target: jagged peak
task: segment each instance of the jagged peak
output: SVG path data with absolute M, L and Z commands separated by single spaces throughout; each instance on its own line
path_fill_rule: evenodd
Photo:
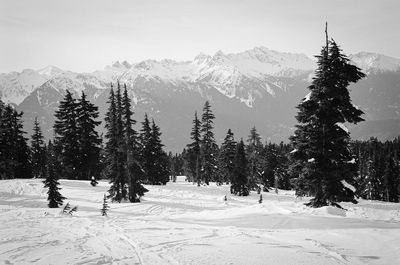
M 349 59 L 353 61 L 357 66 L 361 68 L 365 71 L 373 70 L 390 71 L 394 71 L 400 69 L 400 59 L 392 57 L 378 53 L 368 52 L 363 51 L 349 56 Z

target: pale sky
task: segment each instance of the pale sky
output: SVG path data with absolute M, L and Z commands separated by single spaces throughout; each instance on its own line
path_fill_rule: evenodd
M 26 68 L 39 69 L 49 65 L 54 65 L 66 70 L 87 72 L 102 69 L 116 60 L 134 62 L 149 59 L 162 59 L 191 60 L 201 52 L 212 55 L 219 49 L 226 53 L 244 51 L 261 45 L 279 51 L 304 53 L 309 56 L 317 55 L 324 42 L 324 25 L 327 20 L 330 34 L 347 54 L 362 51 L 376 52 L 400 58 L 400 1 L 396 0 L 221 0 L 112 0 L 70 0 L 66 1 L 48 0 L 0 0 L 0 72 L 20 71 Z

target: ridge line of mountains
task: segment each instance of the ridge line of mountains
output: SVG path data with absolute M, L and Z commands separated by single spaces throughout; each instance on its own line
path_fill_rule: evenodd
M 180 62 L 167 59 L 158 61 L 148 60 L 137 63 L 117 62 L 100 70 L 89 73 L 79 73 L 62 70 L 52 65 L 39 70 L 26 69 L 19 73 L 15 72 L 0 74 L 0 97 L 4 102 L 15 105 L 18 110 L 23 111 L 24 128 L 30 136 L 35 116 L 39 119 L 46 139 L 51 139 L 54 113 L 67 88 L 77 97 L 84 91 L 90 101 L 99 106 L 100 119 L 103 120 L 111 82 L 126 83 L 129 95 L 132 99 L 137 123 L 135 129 L 139 130 L 145 112 L 159 124 L 163 133 L 162 138 L 167 150 L 179 153 L 189 141 L 189 135 L 195 110 L 200 114 L 205 100 L 210 100 L 215 117 L 215 131 L 217 142 L 221 141 L 230 127 L 235 134 L 235 138 L 247 138 L 251 127 L 255 126 L 265 141 L 286 141 L 293 130 L 295 123 L 296 107 L 303 97 L 308 93 L 307 88 L 311 81 L 316 66 L 315 61 L 303 54 L 277 52 L 263 47 L 258 47 L 239 53 L 224 54 L 221 50 L 213 55 L 200 54 L 191 61 Z M 367 139 L 374 136 L 382 140 L 391 139 L 400 135 L 400 59 L 374 53 L 361 52 L 348 57 L 366 73 L 367 77 L 350 87 L 353 103 L 363 109 L 365 122 L 349 127 L 353 139 Z M 104 132 L 104 121 L 98 130 Z

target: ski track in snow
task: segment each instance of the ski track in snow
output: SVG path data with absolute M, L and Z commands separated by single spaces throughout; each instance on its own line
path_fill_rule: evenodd
M 229 186 L 216 186 L 200 187 L 184 182 L 180 177 L 177 183 L 169 183 L 165 186 L 145 186 L 150 190 L 139 204 L 123 203 L 109 203 L 110 209 L 107 217 L 101 217 L 100 212 L 103 195 L 108 190 L 108 183 L 102 181 L 94 188 L 87 181 L 61 180 L 61 192 L 72 206 L 78 205 L 78 212 L 72 216 L 60 214 L 61 209 L 46 209 L 46 192 L 40 180 L 0 180 L 0 264 L 135 264 L 146 265 L 169 264 L 344 264 L 396 264 L 400 258 L 400 204 L 361 200 L 358 205 L 343 203 L 345 210 L 328 207 L 314 209 L 303 205 L 309 198 L 296 198 L 291 191 L 263 193 L 264 202 L 258 205 L 258 196 L 255 192 L 246 198 L 229 195 Z M 226 194 L 227 202 L 222 200 Z

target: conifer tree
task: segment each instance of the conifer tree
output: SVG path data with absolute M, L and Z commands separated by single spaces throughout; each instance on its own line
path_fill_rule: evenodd
M 117 90 L 115 95 L 116 113 L 116 125 L 117 143 L 118 147 L 116 151 L 118 158 L 117 170 L 119 178 L 121 190 L 121 195 L 123 200 L 128 199 L 127 181 L 126 170 L 125 171 L 126 165 L 126 154 L 124 151 L 125 143 L 123 123 L 123 113 L 124 111 L 122 105 L 122 96 L 120 84 L 118 81 L 117 86 Z
M 53 146 L 51 142 L 49 142 L 47 155 L 48 153 L 47 162 L 47 171 L 46 178 L 43 182 L 45 188 L 48 188 L 48 193 L 47 191 L 48 196 L 47 201 L 48 199 L 48 204 L 49 208 L 57 208 L 63 204 L 63 202 L 66 198 L 61 195 L 59 191 L 60 189 L 59 184 L 58 179 L 59 179 L 55 173 L 54 168 L 55 159 Z
M 46 147 L 44 143 L 44 137 L 43 137 L 41 129 L 38 121 L 36 116 L 35 118 L 33 130 L 34 132 L 32 136 L 31 145 L 31 152 L 32 170 L 32 174 L 34 178 L 42 178 L 46 176 Z
M 152 119 L 151 135 L 149 143 L 149 147 L 151 155 L 150 164 L 152 165 L 148 171 L 148 177 L 150 184 L 155 185 L 164 185 L 168 182 L 169 178 L 169 163 L 168 156 L 163 149 L 163 145 L 161 142 L 161 134 L 160 129 L 155 123 Z
M 6 105 L 0 101 L 0 179 L 17 178 L 31 178 L 32 176 L 30 156 L 30 150 L 27 143 L 27 140 L 24 136 L 25 132 L 23 130 L 22 118 L 23 112 L 17 112 L 14 108 L 9 105 Z
M 118 131 L 117 126 L 117 113 L 116 100 L 113 89 L 112 84 L 111 86 L 110 94 L 108 102 L 109 106 L 105 119 L 105 126 L 107 131 L 105 136 L 108 141 L 107 141 L 105 149 L 106 149 L 106 165 L 107 163 L 106 175 L 110 180 L 111 185 L 109 191 L 109 197 L 114 201 L 120 202 L 123 198 L 124 181 L 120 181 L 123 177 L 120 165 L 121 164 L 120 147 L 119 143 L 120 143 Z
M 56 120 L 54 125 L 55 141 L 54 143 L 58 148 L 60 152 L 59 155 L 62 166 L 63 176 L 69 179 L 77 179 L 79 175 L 80 163 L 81 163 L 80 158 L 77 154 L 79 154 L 79 145 L 77 144 L 79 141 L 77 123 L 77 114 L 76 110 L 78 106 L 76 100 L 73 98 L 71 93 L 67 90 L 64 99 L 60 102 L 59 107 L 55 114 Z
M 123 119 L 124 141 L 124 151 L 126 159 L 126 173 L 128 185 L 129 197 L 129 202 L 140 202 L 140 197 L 144 195 L 148 190 L 143 187 L 141 178 L 142 174 L 141 171 L 142 169 L 140 164 L 139 153 L 140 152 L 137 138 L 138 138 L 137 132 L 131 127 L 137 122 L 132 118 L 133 114 L 131 107 L 131 101 L 128 95 L 126 85 L 124 85 L 124 89 L 122 101 Z
M 245 196 L 249 195 L 250 189 L 248 185 L 248 178 L 247 174 L 248 174 L 247 168 L 248 164 L 247 160 L 244 146 L 243 139 L 241 139 L 237 146 L 234 162 L 233 175 L 231 185 L 231 193 L 240 196 Z
M 149 174 L 150 176 L 152 168 L 153 162 L 153 157 L 151 149 L 151 145 L 150 140 L 152 136 L 152 130 L 150 126 L 150 123 L 148 119 L 147 113 L 145 113 L 144 119 L 142 123 L 142 127 L 140 131 L 139 142 L 140 140 L 140 157 L 142 168 L 142 178 L 145 183 L 150 183 Z
M 84 92 L 82 92 L 81 98 L 78 100 L 76 112 L 77 116 L 76 125 L 77 126 L 78 142 L 79 151 L 77 155 L 79 158 L 79 170 L 77 173 L 79 174 L 78 178 L 84 180 L 89 180 L 93 177 L 99 178 L 99 162 L 101 139 L 95 129 L 101 122 L 96 120 L 99 116 L 98 107 L 93 104 L 87 100 Z
M 200 174 L 201 162 L 201 155 L 200 151 L 201 141 L 201 123 L 197 116 L 197 110 L 195 113 L 195 117 L 194 117 L 192 130 L 190 134 L 192 142 L 191 143 L 187 145 L 187 153 L 186 158 L 188 166 L 189 172 L 192 182 L 196 182 L 199 186 L 201 182 Z
M 213 130 L 213 121 L 215 117 L 211 110 L 211 106 L 208 100 L 204 103 L 201 125 L 201 131 L 202 135 L 201 144 L 201 173 L 202 179 L 206 185 L 210 185 L 209 184 L 210 179 L 213 179 L 216 171 L 216 156 L 217 146 L 215 142 Z
M 251 190 L 256 190 L 257 184 L 261 182 L 260 180 L 261 176 L 263 162 L 262 159 L 261 154 L 263 150 L 263 146 L 261 142 L 261 138 L 257 131 L 255 125 L 250 131 L 250 135 L 248 136 L 246 150 L 248 161 L 249 167 L 248 165 L 249 186 Z M 266 188 L 264 185 L 264 190 Z
M 352 105 L 348 89 L 349 84 L 356 82 L 365 76 L 358 67 L 351 65 L 348 58 L 342 53 L 335 41 L 329 41 L 326 33 L 326 45 L 322 50 L 321 55 L 317 57 L 317 69 L 311 85 L 309 86 L 310 92 L 298 107 L 299 111 L 296 117 L 299 123 L 296 127 L 295 135 L 290 138 L 296 151 L 291 154 L 297 169 L 296 190 L 298 194 L 310 194 L 314 196 L 308 205 L 314 207 L 319 207 L 327 205 L 332 205 L 340 207 L 339 202 L 344 201 L 350 201 L 356 203 L 353 191 L 344 185 L 345 183 L 353 185 L 357 168 L 349 162 L 353 158 L 349 150 L 349 134 L 343 124 L 344 122 L 357 123 L 363 120 L 360 116 L 364 113 Z
M 386 158 L 384 173 L 383 178 L 383 185 L 384 195 L 385 201 L 394 202 L 399 202 L 399 193 L 398 189 L 400 184 L 399 177 L 399 169 L 397 164 L 396 166 L 397 157 L 397 153 L 395 153 L 390 150 L 388 150 Z
M 237 144 L 235 140 L 234 141 L 234 136 L 233 132 L 229 129 L 224 139 L 224 141 L 221 146 L 220 155 L 219 157 L 220 163 L 219 163 L 221 168 L 220 170 L 221 174 L 223 177 L 223 181 L 227 183 L 232 181 L 233 172 L 234 164 L 234 160 L 236 152 L 236 146 Z

